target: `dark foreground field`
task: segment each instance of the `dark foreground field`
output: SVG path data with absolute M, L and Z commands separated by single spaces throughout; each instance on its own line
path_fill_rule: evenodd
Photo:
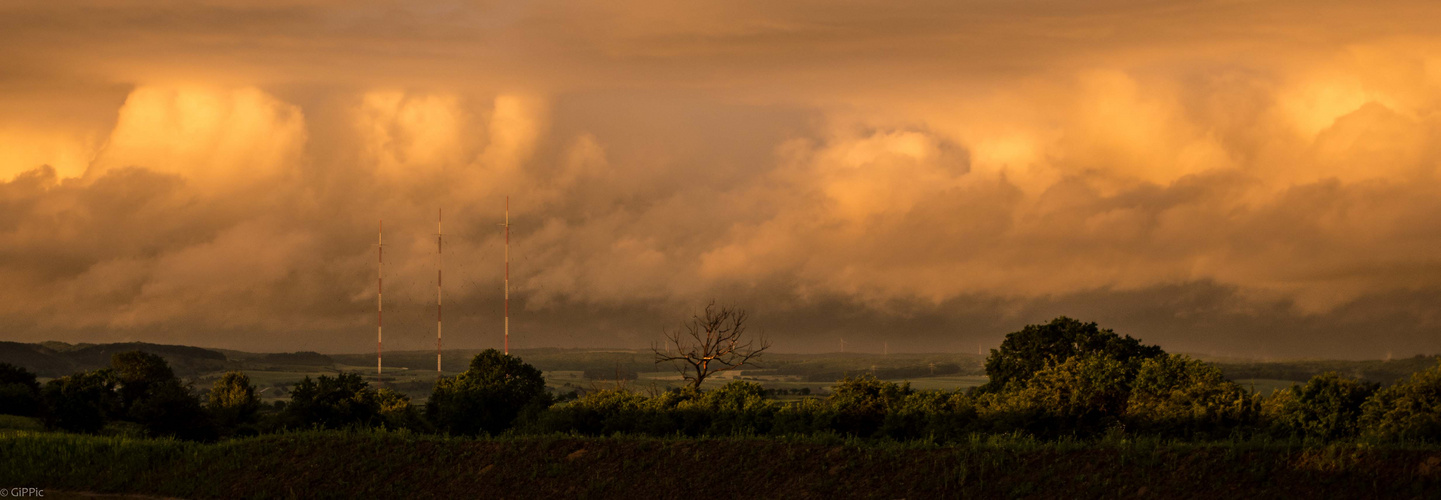
M 277 497 L 326 498 L 393 497 L 416 498 L 925 498 L 952 497 L 1179 498 L 1435 498 L 1441 495 L 1441 449 L 1350 444 L 1316 447 L 1271 443 L 1172 444 L 1157 442 L 1046 443 L 1008 438 L 949 447 L 739 438 L 679 439 L 534 437 L 491 439 L 456 439 L 389 433 L 306 432 L 273 435 L 209 444 L 19 431 L 0 433 L 0 485 L 105 493 L 122 493 L 191 498 Z

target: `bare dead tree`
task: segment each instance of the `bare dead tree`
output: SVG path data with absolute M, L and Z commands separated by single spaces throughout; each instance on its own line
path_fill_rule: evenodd
M 738 368 L 759 358 L 770 345 L 763 337 L 753 338 L 746 336 L 748 315 L 744 310 L 731 307 L 717 307 L 713 300 L 702 313 L 696 314 L 679 329 L 665 332 L 665 341 L 662 345 L 652 344 L 656 364 L 671 362 L 693 389 L 698 389 L 705 379 L 717 373 Z

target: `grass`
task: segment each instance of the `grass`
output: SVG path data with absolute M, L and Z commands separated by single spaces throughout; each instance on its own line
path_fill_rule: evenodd
M 34 418 L 21 416 L 0 414 L 0 430 L 9 430 L 38 431 L 42 429 L 42 425 L 39 420 Z
M 828 437 L 782 438 L 671 438 L 535 436 L 468 439 L 381 431 L 285 433 L 206 444 L 160 439 L 140 439 L 7 430 L 0 432 L 0 484 L 29 485 L 57 490 L 142 494 L 191 498 L 362 497 L 460 497 L 691 498 L 703 491 L 705 497 L 728 498 L 844 497 L 849 498 L 1022 497 L 1115 498 L 1141 495 L 1179 498 L 1250 497 L 1431 497 L 1441 494 L 1441 448 L 1422 446 L 1354 444 L 1309 446 L 1304 443 L 1263 441 L 1180 443 L 1161 440 L 1045 441 L 1009 436 L 979 436 L 955 446 Z

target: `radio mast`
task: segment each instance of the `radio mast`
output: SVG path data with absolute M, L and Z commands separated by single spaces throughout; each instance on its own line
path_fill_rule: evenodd
M 378 223 L 378 242 L 377 249 L 378 263 L 377 286 L 377 376 L 378 382 L 383 383 L 382 367 L 383 345 L 383 218 Z
M 508 329 L 509 293 L 509 246 L 510 242 L 509 235 L 510 227 L 508 213 L 509 215 L 509 196 L 506 197 L 505 220 L 503 225 L 505 229 L 505 263 L 504 286 L 504 299 L 505 303 L 504 310 L 504 353 L 508 355 L 509 336 Z
M 442 369 L 442 315 L 443 253 L 443 233 L 442 229 L 443 209 L 438 208 L 437 227 L 437 254 L 438 258 L 437 277 L 437 371 L 438 375 Z

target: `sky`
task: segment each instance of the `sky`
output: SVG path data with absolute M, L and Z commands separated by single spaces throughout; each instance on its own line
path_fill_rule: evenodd
M 1228 0 L 1176 1 L 548 1 L 10 0 L 0 4 L 0 339 L 14 341 L 159 342 L 259 351 L 364 352 L 375 347 L 378 226 L 384 221 L 385 348 L 434 349 L 438 211 L 443 210 L 446 347 L 499 347 L 502 337 L 505 205 L 510 198 L 512 347 L 645 348 L 710 301 L 742 307 L 777 350 L 895 352 L 974 352 L 995 347 L 1006 333 L 1065 314 L 1180 352 L 1266 358 L 1377 358 L 1441 352 L 1441 148 L 1441 5 L 1426 1 Z

